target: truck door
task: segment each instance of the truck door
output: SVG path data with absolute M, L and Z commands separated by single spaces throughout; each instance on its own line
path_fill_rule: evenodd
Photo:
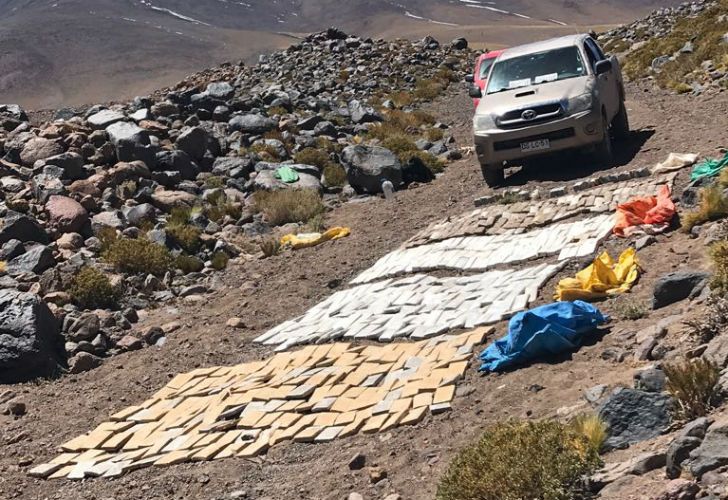
M 618 113 L 620 104 L 619 85 L 617 75 L 613 72 L 618 69 L 615 67 L 610 71 L 597 76 L 597 87 L 599 91 L 600 98 L 607 112 L 607 116 L 610 121 Z M 595 67 L 598 62 L 607 58 L 591 38 L 585 39 L 585 48 L 593 71 L 595 74 Z

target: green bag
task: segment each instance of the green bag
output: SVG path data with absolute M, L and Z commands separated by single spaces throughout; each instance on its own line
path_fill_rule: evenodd
M 718 175 L 723 168 L 728 164 L 728 153 L 721 160 L 707 159 L 697 164 L 693 169 L 691 173 L 691 181 L 694 181 L 703 177 L 712 177 Z
M 299 175 L 295 170 L 288 166 L 282 166 L 277 169 L 274 177 L 286 183 L 293 183 L 299 181 Z

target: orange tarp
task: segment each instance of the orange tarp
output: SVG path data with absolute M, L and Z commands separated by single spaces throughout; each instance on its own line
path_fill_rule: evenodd
M 657 196 L 638 197 L 634 198 L 626 203 L 618 205 L 617 210 L 615 226 L 613 232 L 618 236 L 626 237 L 632 233 L 641 229 L 639 226 L 664 226 L 659 228 L 652 227 L 651 229 L 664 229 L 670 222 L 676 211 L 675 205 L 671 199 L 671 193 L 669 185 L 663 185 L 659 187 Z

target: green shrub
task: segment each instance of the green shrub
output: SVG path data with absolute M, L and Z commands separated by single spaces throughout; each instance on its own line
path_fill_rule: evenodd
M 186 225 L 189 223 L 192 212 L 192 208 L 180 207 L 174 207 L 170 213 L 167 219 L 167 225 Z
M 175 243 L 186 252 L 192 254 L 198 252 L 202 244 L 202 242 L 200 237 L 202 232 L 201 229 L 191 224 L 168 224 L 166 231 L 167 234 L 172 240 Z
M 323 171 L 323 176 L 325 180 L 327 185 L 331 187 L 339 187 L 344 185 L 347 181 L 347 175 L 345 170 L 343 166 L 333 163 L 326 166 Z
M 102 253 L 109 249 L 113 244 L 117 241 L 118 237 L 116 230 L 107 226 L 103 226 L 105 227 L 100 228 L 96 234 L 97 238 L 100 240 Z
M 702 189 L 700 193 L 700 201 L 698 209 L 685 215 L 682 220 L 682 225 L 685 232 L 689 232 L 694 227 L 710 221 L 717 220 L 728 216 L 728 201 L 723 195 L 722 189 L 717 185 L 713 185 Z
M 615 303 L 615 311 L 618 317 L 625 320 L 637 320 L 648 316 L 649 312 L 648 306 L 643 302 L 630 299 L 628 300 L 623 300 Z
M 219 251 L 214 253 L 211 259 L 212 267 L 216 270 L 222 270 L 226 268 L 229 261 L 229 256 L 225 252 Z
M 119 297 L 119 293 L 111 284 L 107 276 L 102 272 L 96 268 L 89 266 L 85 266 L 73 277 L 69 292 L 74 302 L 80 307 L 89 309 L 108 308 L 114 307 Z
M 187 255 L 183 254 L 178 256 L 175 260 L 175 266 L 179 269 L 185 274 L 202 271 L 204 268 L 204 264 L 201 259 L 195 256 Z
M 223 178 L 218 176 L 210 176 L 205 180 L 205 184 L 208 189 L 213 189 L 222 188 L 225 186 L 225 182 Z
M 265 214 L 269 222 L 273 225 L 280 225 L 293 222 L 305 222 L 324 211 L 324 207 L 320 197 L 316 191 L 308 189 L 285 189 L 277 191 L 259 191 L 255 193 L 254 200 L 256 208 Z
M 555 421 L 513 422 L 499 423 L 489 427 L 478 441 L 459 452 L 449 465 L 438 486 L 436 498 L 440 500 L 532 500 L 568 500 L 577 498 L 583 490 L 582 477 L 596 469 L 599 464 L 598 455 L 590 447 L 585 437 L 578 434 L 570 427 Z
M 425 151 L 418 151 L 409 151 L 399 154 L 400 163 L 405 164 L 412 162 L 419 162 L 427 168 L 434 174 L 444 171 L 445 165 L 442 160 L 430 153 Z
M 102 255 L 104 259 L 122 272 L 151 274 L 162 276 L 172 269 L 174 260 L 170 252 L 164 247 L 145 239 L 131 239 L 119 238 L 114 241 Z
M 682 363 L 664 364 L 663 369 L 667 378 L 666 387 L 667 391 L 673 396 L 677 403 L 676 413 L 679 418 L 690 420 L 707 415 L 708 411 L 717 403 L 720 373 L 720 368 L 706 359 L 699 358 L 692 360 L 686 360 Z
M 410 136 L 399 134 L 396 135 L 392 135 L 388 137 L 383 141 L 382 145 L 394 153 L 399 156 L 405 153 L 419 151 L 415 143 Z

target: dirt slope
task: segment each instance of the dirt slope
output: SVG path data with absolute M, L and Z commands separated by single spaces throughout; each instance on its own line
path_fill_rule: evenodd
M 147 499 L 196 499 L 229 498 L 231 492 L 243 490 L 253 499 L 342 499 L 353 490 L 375 500 L 395 491 L 407 499 L 433 499 L 437 481 L 453 452 L 473 438 L 487 422 L 506 417 L 545 417 L 581 402 L 583 390 L 598 384 L 630 383 L 634 363 L 631 357 L 620 365 L 600 357 L 606 347 L 624 345 L 625 335 L 680 309 L 680 305 L 637 322 L 614 321 L 601 340 L 581 349 L 570 358 L 536 364 L 505 375 L 479 376 L 472 367 L 462 384 L 450 413 L 430 418 L 414 428 L 399 428 L 382 435 L 358 436 L 322 445 L 280 445 L 260 460 L 233 459 L 138 471 L 114 481 L 91 480 L 80 483 L 29 479 L 25 474 L 28 462 L 40 463 L 54 457 L 57 445 L 96 426 L 112 413 L 146 398 L 175 374 L 199 367 L 258 359 L 268 352 L 250 340 L 267 328 L 303 312 L 433 220 L 472 209 L 472 199 L 487 192 L 472 157 L 451 165 L 443 176 L 431 184 L 401 192 L 393 203 L 378 199 L 343 206 L 328 214 L 327 225 L 349 225 L 353 236 L 337 242 L 232 268 L 222 276 L 219 289 L 204 305 L 184 305 L 149 312 L 141 326 L 181 321 L 184 326 L 170 335 L 165 346 L 113 357 L 97 370 L 52 381 L 10 387 L 28 407 L 28 414 L 16 421 L 0 415 L 0 498 Z M 725 145 L 723 132 L 728 125 L 728 98 L 725 94 L 703 99 L 673 96 L 630 86 L 628 100 L 634 132 L 630 143 L 620 147 L 620 169 L 651 165 L 673 151 L 712 154 Z M 702 267 L 701 253 L 689 251 L 701 244 L 675 232 L 659 238 L 659 243 L 640 253 L 646 273 L 631 297 L 635 300 L 646 299 L 656 276 L 682 265 Z M 550 186 L 593 173 L 587 163 L 562 161 L 537 171 L 514 173 L 508 182 L 513 185 Z M 455 99 L 435 105 L 439 117 L 455 126 L 460 144 L 469 144 L 470 103 L 463 92 Z M 366 454 L 368 465 L 378 464 L 387 471 L 389 479 L 371 487 L 366 471 L 350 472 L 346 464 L 357 451 Z M 224 324 L 232 315 L 244 318 L 247 328 L 233 331 Z M 603 304 L 603 309 L 612 313 L 613 302 Z M 623 249 L 626 241 L 611 245 Z M 678 184 L 685 184 L 684 172 Z M 543 390 L 532 390 L 537 383 Z

